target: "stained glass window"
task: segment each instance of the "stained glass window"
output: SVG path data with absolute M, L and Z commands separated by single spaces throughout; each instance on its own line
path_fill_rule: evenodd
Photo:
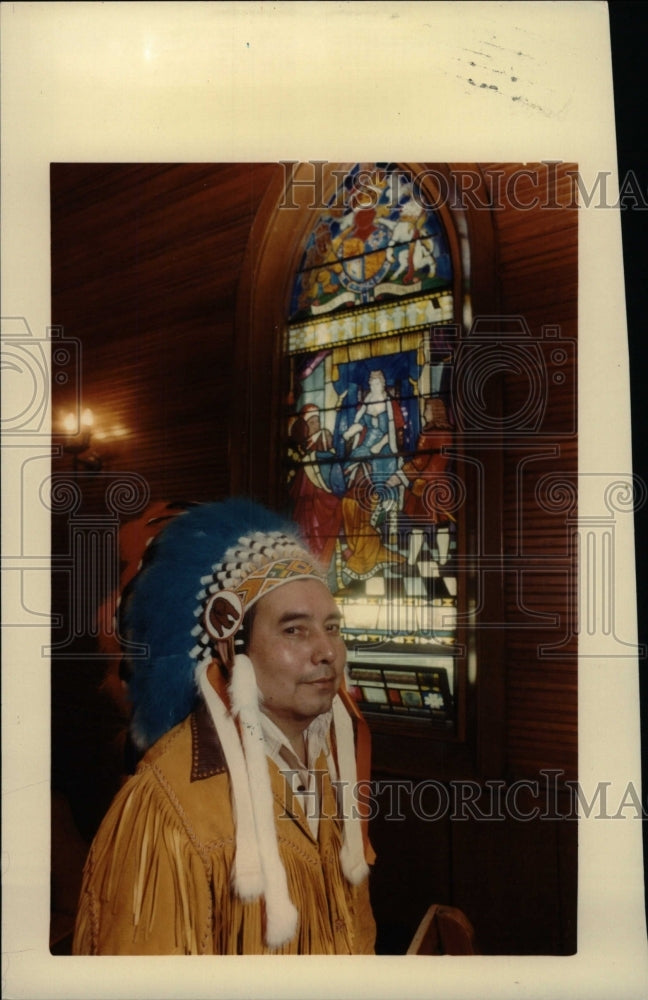
M 348 173 L 309 235 L 294 286 L 285 348 L 289 364 L 287 486 L 295 519 L 328 570 L 332 589 L 343 610 L 352 692 L 367 712 L 425 717 L 451 727 L 454 680 L 453 660 L 457 639 L 457 565 L 463 491 L 453 463 L 454 420 L 452 396 L 452 372 L 455 343 L 453 269 L 444 227 L 413 178 L 388 165 L 357 166 Z

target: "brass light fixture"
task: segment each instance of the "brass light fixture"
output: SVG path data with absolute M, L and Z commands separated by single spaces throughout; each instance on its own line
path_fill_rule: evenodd
M 71 455 L 73 460 L 73 471 L 75 476 L 80 472 L 99 473 L 109 455 L 107 446 L 109 441 L 127 436 L 127 432 L 123 427 L 115 426 L 108 431 L 98 426 L 92 410 L 87 408 L 82 411 L 80 419 L 76 413 L 68 412 L 62 419 L 62 452 Z

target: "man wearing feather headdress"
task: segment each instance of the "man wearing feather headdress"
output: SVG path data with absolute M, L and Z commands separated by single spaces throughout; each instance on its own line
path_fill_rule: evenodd
M 122 594 L 118 628 L 129 657 L 128 693 L 132 706 L 131 736 L 143 757 L 116 797 L 93 841 L 85 868 L 73 946 L 74 954 L 372 954 L 376 930 L 369 899 L 369 868 L 374 856 L 366 835 L 367 802 L 358 791 L 369 777 L 367 730 L 344 686 L 345 651 L 338 607 L 326 585 L 324 572 L 289 524 L 249 501 L 231 500 L 223 503 L 194 505 L 170 517 L 156 518 L 157 532 Z

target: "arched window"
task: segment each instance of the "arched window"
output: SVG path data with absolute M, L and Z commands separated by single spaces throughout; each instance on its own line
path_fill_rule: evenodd
M 452 166 L 430 164 L 285 163 L 270 185 L 255 219 L 240 282 L 237 309 L 238 388 L 233 415 L 231 492 L 250 494 L 292 514 L 327 567 L 333 591 L 342 607 L 352 689 L 372 725 L 377 766 L 389 757 L 395 732 L 418 737 L 402 745 L 411 774 L 433 755 L 442 767 L 449 757 L 438 741 L 457 743 L 453 768 L 471 767 L 501 752 L 500 632 L 475 630 L 476 615 L 501 598 L 499 589 L 479 592 L 473 555 L 488 537 L 497 548 L 500 531 L 496 449 L 477 455 L 465 436 L 453 396 L 454 358 L 472 321 L 473 301 L 486 313 L 494 312 L 492 232 L 489 212 L 473 212 L 452 199 Z M 482 691 L 477 679 L 482 645 L 487 645 L 488 682 Z M 489 504 L 482 503 L 484 480 L 489 483 Z
M 344 175 L 308 235 L 292 289 L 284 349 L 288 362 L 285 484 L 294 517 L 328 571 L 331 588 L 343 610 L 352 692 L 365 712 L 420 719 L 454 730 L 457 648 L 458 557 L 465 546 L 462 527 L 465 492 L 456 468 L 452 376 L 461 303 L 456 301 L 455 269 L 445 228 L 415 176 L 389 164 L 357 164 Z

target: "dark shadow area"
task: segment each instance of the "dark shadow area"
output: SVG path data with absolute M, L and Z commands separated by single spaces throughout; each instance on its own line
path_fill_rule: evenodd
M 635 203 L 628 197 L 621 216 L 630 366 L 630 383 L 632 414 L 633 471 L 644 483 L 648 484 L 648 443 L 646 439 L 648 412 L 646 393 L 646 373 L 648 352 L 646 344 L 645 320 L 648 309 L 648 286 L 645 269 L 648 252 L 648 135 L 645 125 L 648 88 L 646 81 L 645 32 L 648 25 L 648 13 L 645 4 L 630 2 L 611 2 L 609 6 L 617 136 L 617 152 L 620 183 L 627 177 L 632 183 L 632 190 L 639 192 Z M 648 508 L 645 504 L 635 512 L 635 535 L 639 645 L 648 645 Z M 642 735 L 642 802 L 648 802 L 648 664 L 644 657 L 640 662 L 641 731 Z M 648 855 L 648 827 L 644 821 L 644 884 L 648 885 L 646 874 Z

